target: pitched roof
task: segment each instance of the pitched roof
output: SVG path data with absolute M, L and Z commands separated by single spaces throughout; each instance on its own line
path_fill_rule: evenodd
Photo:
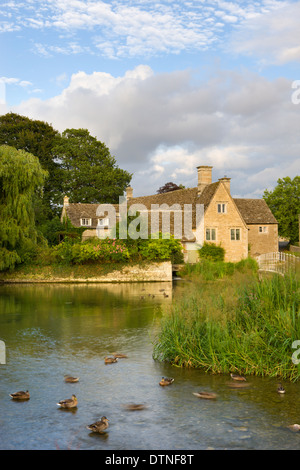
M 246 223 L 247 224 L 276 224 L 278 223 L 264 199 L 233 199 Z
M 186 188 L 164 193 L 147 196 L 135 197 L 128 200 L 127 203 L 128 208 L 134 204 L 143 204 L 150 213 L 151 206 L 156 204 L 160 206 L 166 203 L 170 208 L 178 203 L 183 211 L 185 204 L 191 204 L 193 209 L 192 214 L 192 227 L 196 229 L 196 204 L 203 204 L 205 212 L 217 189 L 221 183 L 219 181 L 206 186 L 200 195 L 198 195 L 198 188 Z M 232 198 L 238 209 L 246 224 L 277 224 L 275 217 L 263 199 L 246 199 Z M 75 226 L 81 226 L 80 218 L 88 218 L 92 219 L 91 228 L 96 228 L 99 217 L 95 214 L 100 204 L 91 204 L 71 203 L 65 208 L 70 221 Z M 174 214 L 171 213 L 170 222 L 170 231 L 174 234 Z M 119 211 L 119 204 L 112 204 L 116 211 Z
M 73 226 L 78 227 L 81 225 L 80 219 L 83 218 L 91 219 L 92 221 L 90 228 L 96 228 L 98 223 L 99 216 L 97 216 L 97 209 L 99 206 L 99 204 L 91 204 L 71 203 L 65 207 L 67 215 L 71 222 Z M 119 204 L 113 204 L 117 212 Z

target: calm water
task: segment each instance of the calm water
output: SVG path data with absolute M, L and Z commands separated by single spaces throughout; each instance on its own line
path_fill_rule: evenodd
M 0 449 L 10 449 L 147 450 L 258 449 L 298 449 L 300 445 L 300 433 L 293 433 L 285 426 L 300 422 L 300 384 L 285 383 L 286 393 L 283 397 L 276 393 L 277 381 L 272 379 L 253 378 L 248 389 L 230 389 L 228 376 L 214 376 L 195 370 L 183 370 L 155 362 L 152 357 L 153 341 L 162 313 L 162 306 L 167 304 L 176 293 L 176 285 L 155 283 L 151 284 L 109 285 L 30 285 L 0 286 L 0 339 L 5 341 L 7 356 L 6 365 L 0 365 Z M 110 425 L 105 435 L 92 434 L 85 427 L 104 415 L 108 417 Z M 59 409 L 56 404 L 60 400 L 71 397 L 73 392 L 78 397 L 78 408 L 73 411 Z M 115 351 L 126 353 L 129 357 L 110 365 L 104 365 L 104 356 Z M 32 393 L 28 402 L 13 402 L 8 393 L 27 389 Z M 217 400 L 202 400 L 195 397 L 192 392 L 203 391 L 217 392 Z M 170 387 L 160 387 L 158 383 L 162 376 L 172 376 L 176 380 Z M 143 411 L 127 411 L 124 407 L 127 403 L 146 404 Z M 66 384 L 63 379 L 65 374 L 80 376 L 79 383 Z M 169 297 L 164 297 L 160 289 L 167 289 Z

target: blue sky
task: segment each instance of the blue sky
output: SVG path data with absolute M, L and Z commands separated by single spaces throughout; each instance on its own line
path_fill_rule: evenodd
M 261 197 L 264 189 L 272 189 L 280 177 L 298 175 L 300 165 L 300 106 L 292 102 L 292 83 L 300 79 L 300 30 L 298 22 L 300 15 L 300 2 L 271 0 L 251 1 L 198 0 L 182 1 L 115 0 L 111 1 L 85 0 L 2 0 L 0 7 L 0 114 L 11 111 L 50 123 L 59 131 L 69 128 L 88 128 L 91 134 L 107 144 L 120 167 L 134 173 L 132 184 L 135 196 L 153 193 L 169 180 L 190 187 L 197 185 L 196 165 L 213 165 L 213 180 L 226 175 L 232 178 L 232 194 L 237 197 Z

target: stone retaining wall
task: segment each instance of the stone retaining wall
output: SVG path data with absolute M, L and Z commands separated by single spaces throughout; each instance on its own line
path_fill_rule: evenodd
M 172 265 L 170 261 L 157 263 L 153 262 L 146 265 L 140 266 L 137 264 L 129 265 L 124 267 L 120 270 L 116 270 L 103 274 L 103 276 L 81 278 L 75 275 L 71 275 L 63 278 L 51 276 L 44 276 L 40 275 L 36 276 L 23 276 L 19 278 L 16 276 L 3 278 L 1 282 L 10 283 L 109 283 L 116 282 L 120 283 L 125 282 L 172 282 Z

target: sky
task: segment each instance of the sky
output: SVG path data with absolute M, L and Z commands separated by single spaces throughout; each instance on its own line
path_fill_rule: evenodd
M 212 165 L 213 182 L 225 176 L 231 177 L 231 193 L 233 197 L 261 198 L 265 189 L 273 190 L 279 178 L 299 176 L 300 160 L 300 1 L 262 0 L 253 1 L 195 0 L 128 0 L 0 0 L 0 115 L 10 112 L 47 122 L 60 132 L 68 128 L 83 128 L 108 146 L 119 167 L 133 173 L 131 184 L 134 197 L 153 194 L 168 181 L 194 188 L 197 184 L 197 165 Z

